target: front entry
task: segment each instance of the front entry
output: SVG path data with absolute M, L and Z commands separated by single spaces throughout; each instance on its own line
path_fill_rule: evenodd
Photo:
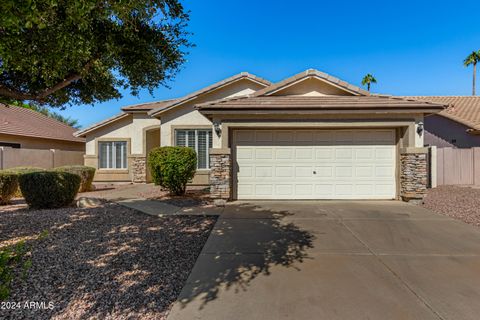
M 396 195 L 396 142 L 394 129 L 380 129 L 376 130 L 360 129 L 350 130 L 234 130 L 233 135 L 233 150 L 234 198 L 239 199 L 394 199 Z

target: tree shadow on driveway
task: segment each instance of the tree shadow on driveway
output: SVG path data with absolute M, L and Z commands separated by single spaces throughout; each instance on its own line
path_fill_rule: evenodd
M 300 263 L 309 258 L 307 250 L 312 247 L 315 237 L 312 233 L 297 226 L 294 221 L 282 221 L 282 218 L 292 215 L 288 210 L 276 211 L 249 204 L 240 204 L 232 208 L 228 206 L 225 210 L 236 210 L 234 214 L 225 214 L 225 218 L 220 217 L 215 226 L 197 261 L 195 266 L 184 287 L 178 300 L 182 308 L 194 300 L 201 300 L 200 309 L 208 303 L 218 298 L 221 289 L 246 290 L 251 282 L 260 275 L 270 275 L 272 267 L 279 266 L 290 268 L 297 268 Z

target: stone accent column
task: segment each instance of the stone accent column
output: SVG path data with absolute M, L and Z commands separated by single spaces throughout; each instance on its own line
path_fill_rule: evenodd
M 221 206 L 225 205 L 226 201 L 231 198 L 231 185 L 232 181 L 231 176 L 231 166 L 232 161 L 231 156 L 231 152 L 229 148 L 223 149 L 210 149 L 210 195 L 216 205 Z
M 142 156 L 134 156 L 130 158 L 131 163 L 132 177 L 132 182 L 135 183 L 146 183 L 146 169 L 147 171 L 146 164 L 146 157 Z
M 400 192 L 401 196 L 404 201 L 421 201 L 426 193 L 428 180 L 427 163 L 427 158 L 428 148 L 402 148 L 400 151 Z

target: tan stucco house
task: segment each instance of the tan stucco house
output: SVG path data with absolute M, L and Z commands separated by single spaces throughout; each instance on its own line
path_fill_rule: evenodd
M 53 119 L 33 110 L 25 108 L 0 103 L 0 147 L 8 147 L 12 148 L 49 150 L 54 149 L 70 151 L 84 151 L 85 147 L 85 139 L 74 135 L 77 130 L 57 120 Z
M 275 84 L 248 73 L 241 73 L 181 98 L 126 107 L 116 116 L 75 133 L 86 140 L 85 164 L 98 168 L 95 180 L 100 181 L 131 181 L 139 183 L 149 181 L 149 173 L 146 167 L 146 156 L 153 147 L 175 145 L 195 148 L 198 156 L 198 170 L 192 185 L 210 185 L 211 197 L 219 199 L 393 199 L 422 197 L 427 185 L 427 161 L 423 130 L 424 118 L 441 111 L 446 107 L 442 104 L 389 96 L 371 95 L 367 92 L 346 82 L 316 70 L 308 70 Z
M 441 148 L 445 147 L 462 148 L 480 147 L 480 96 L 411 96 L 405 98 L 444 104 L 449 106 L 437 114 L 425 118 L 425 137 L 424 142 L 426 146 L 435 146 Z

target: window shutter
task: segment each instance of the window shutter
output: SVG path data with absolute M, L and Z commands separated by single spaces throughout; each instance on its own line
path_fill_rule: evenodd
M 198 131 L 198 147 L 197 154 L 198 168 L 201 169 L 206 169 L 207 167 L 207 156 L 208 140 L 207 131 Z

